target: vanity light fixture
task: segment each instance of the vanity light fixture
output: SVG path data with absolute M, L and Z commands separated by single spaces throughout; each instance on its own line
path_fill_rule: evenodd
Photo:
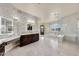
M 29 19 L 28 21 L 27 19 L 27 23 L 35 23 L 35 20 L 33 20 Z
M 13 19 L 16 21 L 20 21 L 18 17 L 14 16 L 13 15 Z

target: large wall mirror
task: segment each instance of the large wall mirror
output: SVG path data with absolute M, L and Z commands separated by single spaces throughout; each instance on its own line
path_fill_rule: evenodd
M 32 25 L 31 24 L 27 24 L 27 30 L 32 30 Z
M 35 26 L 36 24 L 36 20 L 34 19 L 27 19 L 26 22 L 26 26 L 25 30 L 28 31 L 34 32 L 33 31 L 36 29 L 33 27 L 37 27 Z
M 0 35 L 7 35 L 5 34 L 9 35 L 13 34 L 13 20 L 11 19 L 9 19 L 5 17 L 0 16 Z

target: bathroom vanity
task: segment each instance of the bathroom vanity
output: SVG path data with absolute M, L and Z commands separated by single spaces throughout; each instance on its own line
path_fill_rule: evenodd
M 5 54 L 6 53 L 19 44 L 17 43 L 19 40 L 19 36 L 15 36 L 11 37 L 2 39 L 0 39 L 0 56 L 4 56 Z
M 7 53 L 8 52 L 13 48 L 20 45 L 20 47 L 30 44 L 39 40 L 39 33 L 29 33 L 31 34 L 26 34 L 19 36 L 15 36 L 7 38 L 1 39 L 0 40 L 0 56 L 4 56 L 6 52 Z
M 37 33 L 33 34 L 21 35 L 20 40 L 20 47 L 24 46 L 37 41 L 39 40 L 39 35 L 40 34 Z
M 4 56 L 5 50 L 5 44 L 3 43 L 1 44 L 0 45 L 0 56 Z

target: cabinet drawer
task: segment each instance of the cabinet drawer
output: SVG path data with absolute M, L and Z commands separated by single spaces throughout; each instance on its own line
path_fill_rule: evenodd
M 0 47 L 0 52 L 4 52 L 4 46 L 2 47 Z

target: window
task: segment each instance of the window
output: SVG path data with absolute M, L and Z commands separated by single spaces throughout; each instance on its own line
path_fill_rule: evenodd
M 62 25 L 57 23 L 53 24 L 52 25 L 51 23 L 50 28 L 55 31 L 60 31 L 62 27 Z

